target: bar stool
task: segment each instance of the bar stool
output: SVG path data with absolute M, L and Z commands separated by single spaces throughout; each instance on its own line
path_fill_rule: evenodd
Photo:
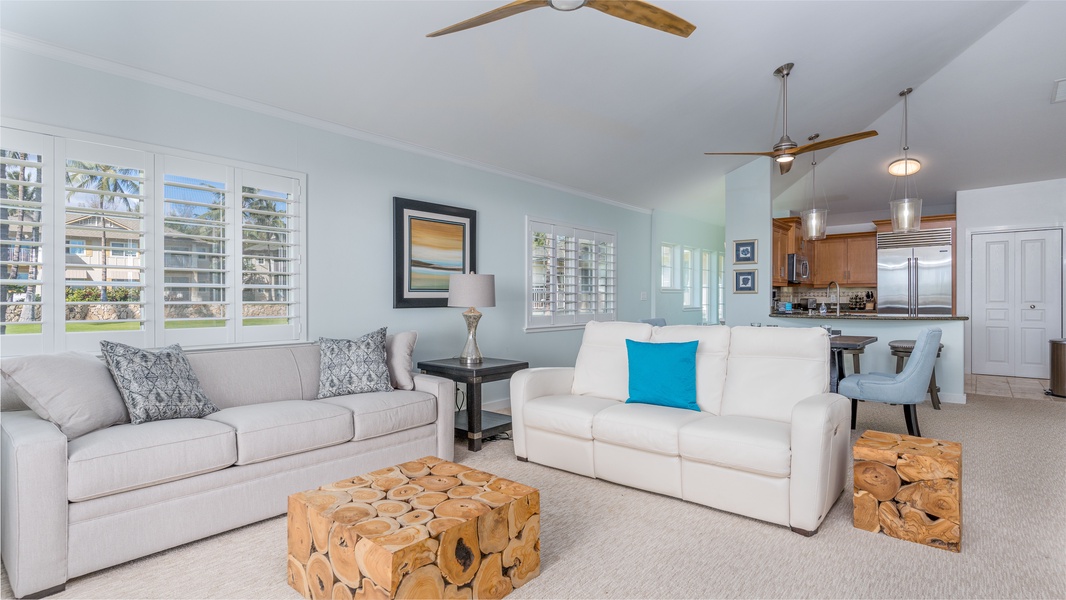
M 915 340 L 895 340 L 888 343 L 892 356 L 896 356 L 896 367 L 895 372 L 900 373 L 904 367 L 904 359 L 910 356 L 914 348 Z M 940 411 L 940 400 L 938 394 L 939 388 L 936 384 L 935 375 L 935 364 L 930 379 L 928 390 L 933 408 Z M 936 357 L 939 358 L 944 345 L 941 343 L 938 348 Z

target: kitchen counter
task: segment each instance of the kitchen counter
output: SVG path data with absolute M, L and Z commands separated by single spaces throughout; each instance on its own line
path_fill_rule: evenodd
M 800 313 L 770 313 L 768 317 L 781 318 L 810 319 L 817 319 L 821 320 L 830 319 L 897 321 L 963 321 L 968 320 L 968 316 L 920 316 L 916 317 L 900 316 L 890 316 L 880 315 L 875 312 L 859 311 L 842 311 L 838 317 L 833 310 L 822 316 L 816 310 L 814 314 Z

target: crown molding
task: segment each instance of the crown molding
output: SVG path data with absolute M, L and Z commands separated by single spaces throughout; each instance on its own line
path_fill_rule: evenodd
M 653 210 L 632 205 L 546 180 L 401 140 L 361 130 L 213 89 L 98 57 L 85 54 L 0 28 L 0 46 L 18 50 L 45 58 L 105 73 L 256 113 L 351 138 L 444 161 L 565 193 L 643 214 L 651 214 Z

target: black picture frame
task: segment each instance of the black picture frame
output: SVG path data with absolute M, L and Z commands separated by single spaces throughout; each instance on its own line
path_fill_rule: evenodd
M 394 197 L 394 308 L 446 307 L 448 298 L 448 275 L 476 272 L 476 211 L 462 208 L 403 198 Z M 435 242 L 431 255 L 427 244 L 416 244 L 420 240 Z

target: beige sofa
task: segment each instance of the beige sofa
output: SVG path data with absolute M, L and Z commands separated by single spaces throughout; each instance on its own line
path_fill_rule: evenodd
M 53 423 L 21 407 L 6 388 L 2 418 L 2 556 L 14 593 L 20 597 L 46 595 L 61 590 L 68 579 L 284 513 L 288 494 L 427 455 L 452 459 L 454 431 L 454 384 L 446 379 L 419 374 L 411 376 L 413 389 L 348 395 L 316 400 L 319 384 L 319 348 L 312 344 L 190 352 L 186 354 L 209 399 L 221 410 L 206 417 L 110 426 L 70 439 Z
M 510 385 L 515 452 L 520 459 L 683 499 L 792 528 L 796 532 L 813 535 L 844 488 L 848 458 L 850 405 L 845 397 L 829 392 L 829 350 L 828 334 L 822 328 L 779 328 L 680 326 L 656 327 L 642 323 L 588 323 L 574 368 L 533 368 L 514 374 Z M 695 358 L 697 410 L 625 402 L 630 394 L 626 339 L 647 342 L 698 342 Z

